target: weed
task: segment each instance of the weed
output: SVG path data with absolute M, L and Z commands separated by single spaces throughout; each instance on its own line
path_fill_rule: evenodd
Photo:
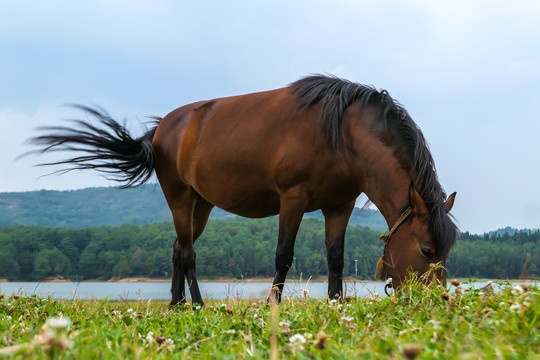
M 483 358 L 533 358 L 540 353 L 540 333 L 539 329 L 540 293 L 536 286 L 515 287 L 500 284 L 492 291 L 470 289 L 457 292 L 458 284 L 448 289 L 438 285 L 425 286 L 420 280 L 411 279 L 403 289 L 391 297 L 351 298 L 342 303 L 334 300 L 311 298 L 307 294 L 299 299 L 288 299 L 278 306 L 261 301 L 209 301 L 205 307 L 195 310 L 190 306 L 169 311 L 166 301 L 69 301 L 46 298 L 18 296 L 0 296 L 0 354 L 10 354 L 16 358 L 103 359 L 147 359 L 222 358 L 226 359 L 259 358 L 387 359 L 420 358 L 424 359 Z

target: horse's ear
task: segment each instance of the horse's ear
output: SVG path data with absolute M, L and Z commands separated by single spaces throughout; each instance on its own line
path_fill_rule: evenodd
M 414 213 L 416 213 L 418 217 L 425 217 L 429 216 L 429 211 L 423 200 L 416 190 L 413 183 L 411 182 L 409 189 L 409 203 Z
M 445 203 L 445 208 L 446 212 L 450 212 L 453 207 L 455 199 L 456 193 L 457 192 L 453 192 L 448 198 Z

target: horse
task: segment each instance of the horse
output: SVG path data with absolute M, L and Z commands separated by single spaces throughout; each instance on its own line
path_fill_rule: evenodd
M 127 188 L 143 184 L 155 173 L 171 212 L 177 237 L 173 244 L 173 270 L 170 307 L 186 303 L 185 280 L 188 285 L 193 305 L 203 303 L 197 280 L 194 244 L 203 231 L 214 206 L 243 217 L 256 218 L 279 215 L 279 220 L 273 284 L 276 300 L 280 301 L 286 276 L 292 264 L 295 239 L 304 213 L 321 209 L 325 220 L 325 240 L 328 271 L 328 297 L 341 299 L 343 295 L 344 243 L 347 225 L 358 196 L 363 192 L 382 214 L 391 230 L 382 236 L 386 246 L 377 267 L 377 277 L 382 280 L 391 278 L 392 287 L 399 289 L 411 274 L 426 274 L 427 281 L 446 282 L 445 262 L 459 232 L 450 214 L 456 194 L 447 197 L 438 180 L 434 161 L 422 132 L 401 104 L 394 100 L 387 91 L 327 75 L 315 75 L 302 78 L 282 88 L 261 92 L 197 102 L 177 108 L 162 118 L 154 117 L 155 123 L 139 137 L 133 137 L 125 125 L 115 121 L 103 108 L 73 105 L 98 120 L 96 126 L 89 120 L 75 120 L 68 126 L 40 127 L 41 134 L 28 140 L 38 148 L 30 152 L 70 151 L 78 156 L 39 165 L 59 165 L 62 169 L 54 172 L 94 169 Z

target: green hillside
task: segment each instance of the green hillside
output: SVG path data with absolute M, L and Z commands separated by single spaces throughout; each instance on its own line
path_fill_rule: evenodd
M 122 189 L 111 187 L 87 188 L 82 190 L 62 191 L 49 191 L 45 190 L 28 192 L 0 193 L 0 226 L 6 226 L 19 225 L 76 228 L 82 228 L 98 226 L 118 226 L 124 224 L 146 224 L 172 220 L 170 213 L 159 185 L 155 184 L 147 184 L 136 188 Z M 350 225 L 360 225 L 382 231 L 387 228 L 384 219 L 379 212 L 369 209 L 362 212 L 356 208 L 350 221 Z M 237 217 L 218 208 L 214 208 L 210 219 L 223 219 Z M 323 219 L 322 213 L 318 211 L 305 215 L 312 218 Z

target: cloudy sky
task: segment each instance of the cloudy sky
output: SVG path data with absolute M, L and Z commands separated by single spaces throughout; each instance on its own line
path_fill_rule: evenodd
M 140 132 L 147 115 L 164 115 L 172 109 L 194 101 L 282 87 L 302 76 L 312 73 L 329 73 L 387 90 L 402 103 L 424 132 L 435 158 L 440 180 L 447 193 L 459 192 L 453 212 L 462 230 L 480 233 L 506 226 L 540 228 L 540 25 L 540 2 L 533 0 L 518 1 L 421 1 L 340 0 L 328 1 L 175 1 L 171 0 L 13 1 L 0 1 L 0 192 L 27 191 L 42 189 L 61 190 L 114 185 L 97 175 L 88 173 L 41 177 L 48 170 L 31 166 L 41 159 L 30 158 L 14 161 L 14 157 L 30 149 L 23 144 L 37 126 L 57 124 L 63 119 L 77 117 L 77 113 L 61 105 L 67 103 L 100 104 L 116 117 L 130 119 L 133 132 Z

